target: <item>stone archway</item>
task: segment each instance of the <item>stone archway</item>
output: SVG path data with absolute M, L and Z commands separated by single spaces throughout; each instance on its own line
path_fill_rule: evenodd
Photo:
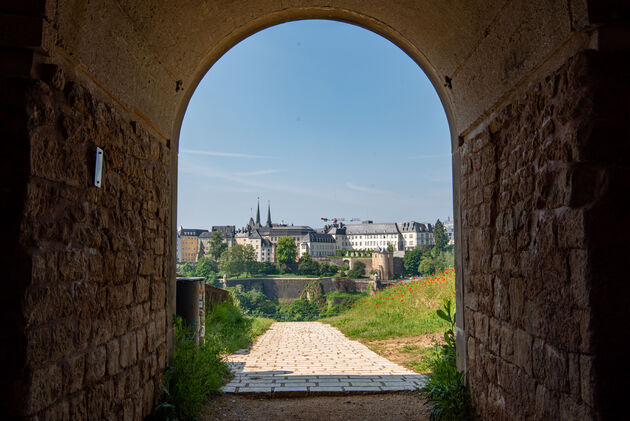
M 625 358 L 614 340 L 619 309 L 627 308 L 628 286 L 618 265 L 623 248 L 611 245 L 609 233 L 619 229 L 621 239 L 630 227 L 629 212 L 616 201 L 627 191 L 627 129 L 622 125 L 628 88 L 627 47 L 629 12 L 621 3 L 584 1 L 440 1 L 383 3 L 378 1 L 258 0 L 227 3 L 195 0 L 182 4 L 146 1 L 38 0 L 1 5 L 3 27 L 0 74 L 3 120 L 2 186 L 6 232 L 2 241 L 8 281 L 3 294 L 7 372 L 1 383 L 10 415 L 81 418 L 86 415 L 142 418 L 155 402 L 166 357 L 174 293 L 175 211 L 178 133 L 186 104 L 200 78 L 218 57 L 246 36 L 276 23 L 307 18 L 335 19 L 360 25 L 393 40 L 425 70 L 445 105 L 452 133 L 456 238 L 460 247 L 457 254 L 458 354 L 460 367 L 466 368 L 473 396 L 483 417 L 594 418 L 614 413 L 623 401 L 615 387 L 616 365 Z M 103 188 L 91 186 L 95 146 L 106 150 Z

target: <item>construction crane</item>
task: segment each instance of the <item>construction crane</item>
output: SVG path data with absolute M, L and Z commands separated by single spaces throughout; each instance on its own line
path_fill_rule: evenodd
M 347 218 L 327 218 L 323 217 L 319 219 L 323 220 L 321 221 L 329 222 L 329 221 L 335 224 L 338 222 L 347 220 L 345 219 Z M 360 219 L 358 218 L 351 218 L 348 220 L 352 222 L 355 221 L 360 221 Z

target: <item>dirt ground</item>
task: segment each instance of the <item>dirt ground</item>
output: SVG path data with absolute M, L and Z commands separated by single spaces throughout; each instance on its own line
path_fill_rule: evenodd
M 347 421 L 383 421 L 430 420 L 423 405 L 423 399 L 417 392 L 367 395 L 333 396 L 310 397 L 304 398 L 272 398 L 250 397 L 231 395 L 224 395 L 216 399 L 210 406 L 206 417 L 200 418 L 208 421 L 212 420 L 219 421 L 230 420 L 248 421 L 284 420 L 299 421 L 342 420 Z
M 443 333 L 434 333 L 430 334 L 426 334 L 410 337 L 373 341 L 360 339 L 358 340 L 374 352 L 386 358 L 391 361 L 411 369 L 422 374 L 426 373 L 426 370 L 419 370 L 420 365 L 419 361 L 427 349 L 437 344 L 444 344 Z

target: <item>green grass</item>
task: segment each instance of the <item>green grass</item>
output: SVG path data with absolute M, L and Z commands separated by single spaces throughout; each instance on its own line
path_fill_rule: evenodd
M 170 419 L 195 420 L 210 396 L 218 393 L 230 375 L 230 371 L 223 360 L 223 355 L 249 346 L 255 338 L 265 332 L 274 321 L 270 319 L 245 317 L 232 302 L 214 304 L 206 316 L 205 324 L 206 330 L 206 342 L 198 346 L 189 333 L 189 329 L 181 323 L 181 319 L 176 319 L 176 341 L 172 363 L 165 372 L 164 381 L 165 401 L 156 407 L 151 419 Z
M 250 336 L 250 341 L 252 342 L 259 336 L 266 332 L 267 329 L 274 323 L 274 319 L 258 317 L 253 319 Z
M 420 346 L 412 344 L 405 344 L 399 351 L 399 352 L 415 354 L 420 352 L 423 350 Z
M 404 365 L 412 369 L 417 372 L 422 373 L 426 373 L 431 371 L 432 367 L 432 359 L 438 356 L 439 350 L 439 346 L 433 346 L 425 348 L 416 347 L 418 348 L 411 351 L 400 351 L 403 352 L 409 352 L 413 354 L 418 355 L 419 358 L 414 359 L 407 362 Z
M 374 296 L 365 297 L 354 304 L 350 310 L 339 316 L 320 320 L 338 328 L 347 336 L 354 339 L 359 338 L 370 340 L 379 340 L 400 337 L 416 336 L 420 334 L 444 331 L 449 327 L 447 323 L 438 317 L 435 312 L 447 298 L 454 299 L 454 271 L 450 269 L 443 273 L 437 274 L 433 276 L 403 284 L 392 286 L 380 291 Z

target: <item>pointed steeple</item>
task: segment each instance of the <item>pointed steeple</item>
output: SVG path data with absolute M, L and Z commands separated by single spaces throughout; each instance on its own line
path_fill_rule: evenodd
M 267 221 L 266 226 L 270 228 L 272 227 L 271 217 L 270 208 L 270 203 L 268 200 L 268 210 Z
M 256 226 L 259 227 L 260 227 L 260 214 L 259 197 L 258 199 L 257 211 L 256 218 Z

